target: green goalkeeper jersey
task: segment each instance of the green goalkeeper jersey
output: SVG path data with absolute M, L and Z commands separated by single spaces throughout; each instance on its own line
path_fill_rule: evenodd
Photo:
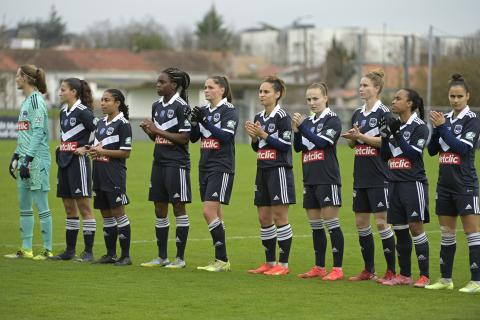
M 48 116 L 46 104 L 40 92 L 35 91 L 22 102 L 17 127 L 18 131 L 17 146 L 15 152 L 19 154 L 21 158 L 23 158 L 28 155 L 34 157 L 35 167 L 41 167 L 46 168 L 50 166 L 49 135 L 48 120 Z

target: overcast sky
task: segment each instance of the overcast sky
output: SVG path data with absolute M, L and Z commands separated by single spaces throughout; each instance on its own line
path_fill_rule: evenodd
M 225 0 L 221 1 L 183 0 L 82 0 L 78 1 L 66 0 L 0 0 L 0 21 L 12 28 L 23 19 L 46 18 L 52 4 L 67 23 L 68 31 L 77 33 L 101 20 L 110 19 L 113 24 L 125 23 L 133 19 L 138 20 L 151 15 L 172 33 L 176 28 L 186 26 L 192 29 L 214 2 L 218 11 L 224 18 L 227 25 L 237 31 L 251 27 L 258 26 L 258 22 L 265 22 L 278 27 L 283 27 L 292 23 L 295 19 L 303 17 L 302 22 L 314 24 L 318 27 L 330 27 L 353 26 L 381 31 L 385 24 L 387 32 L 416 33 L 422 35 L 428 34 L 429 25 L 434 25 L 436 35 L 447 35 L 460 36 L 470 34 L 480 29 L 480 0 L 366 0 L 362 1 L 354 0 L 337 1 L 311 0 Z

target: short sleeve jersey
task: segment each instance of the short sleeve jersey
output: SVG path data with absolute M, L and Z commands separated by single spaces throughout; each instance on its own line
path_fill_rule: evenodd
M 360 140 L 356 140 L 354 148 L 355 149 L 354 168 L 354 188 L 365 188 L 384 187 L 387 179 L 388 170 L 385 163 L 380 156 L 380 149 L 369 145 Z M 355 110 L 351 120 L 351 125 L 357 125 L 361 133 L 368 136 L 376 137 L 380 137 L 380 123 L 382 119 L 391 116 L 389 109 L 378 100 L 368 114 L 365 110 L 366 106 L 364 106 Z
M 303 181 L 305 185 L 334 184 L 341 185 L 341 180 L 339 166 L 336 154 L 336 144 L 339 138 L 341 130 L 341 122 L 336 113 L 327 108 L 317 117 L 311 116 L 304 121 L 302 125 L 306 127 L 311 132 L 328 142 L 327 148 L 320 149 L 302 135 L 302 155 Z
M 126 159 L 112 158 L 105 156 L 93 158 L 93 190 L 100 190 L 108 192 L 117 192 L 126 193 Z M 95 132 L 95 138 L 94 145 L 102 144 L 102 149 L 115 150 L 131 150 L 132 146 L 132 133 L 130 124 L 124 116 L 121 111 L 111 122 L 107 122 L 107 117 L 97 122 L 97 128 Z
M 292 137 L 291 118 L 285 110 L 278 105 L 277 105 L 268 116 L 265 117 L 265 110 L 257 114 L 254 119 L 254 123 L 259 122 L 263 130 L 271 137 L 280 141 L 280 142 L 291 146 Z M 283 167 L 292 168 L 292 152 L 290 147 L 287 151 L 276 150 L 273 146 L 269 145 L 267 141 L 259 138 L 257 156 L 257 167 L 262 168 Z
M 427 180 L 424 168 L 423 155 L 423 150 L 429 135 L 429 130 L 425 123 L 419 118 L 418 118 L 416 113 L 413 113 L 409 119 L 405 124 L 401 125 L 399 133 L 414 150 L 418 152 L 418 156 L 413 160 L 406 157 L 393 136 L 390 137 L 389 142 L 389 146 L 392 156 L 388 161 L 388 166 L 390 170 L 389 180 L 394 182 L 409 181 L 417 181 L 426 182 Z
M 191 129 L 191 124 L 184 118 L 184 111 L 188 106 L 186 102 L 176 93 L 168 102 L 164 102 L 162 97 L 152 105 L 152 120 L 157 128 L 166 131 L 174 133 L 190 133 Z M 159 165 L 171 167 L 190 168 L 190 160 L 188 144 L 183 145 L 177 144 L 167 139 L 157 135 L 155 139 L 154 159 Z
M 215 108 L 211 108 L 210 104 L 203 107 L 207 117 L 207 121 L 216 127 L 234 136 L 227 142 L 223 142 L 213 136 L 211 132 L 200 123 L 199 126 L 201 137 L 201 155 L 199 165 L 201 171 L 212 172 L 222 172 L 234 174 L 235 170 L 235 136 L 238 124 L 238 115 L 234 105 L 230 103 L 224 97 Z
M 78 148 L 88 144 L 89 142 L 91 132 L 95 131 L 98 119 L 95 118 L 91 110 L 82 104 L 80 100 L 77 100 L 72 107 L 68 111 L 68 106 L 66 105 L 61 109 L 60 116 L 60 127 L 61 131 L 60 142 L 60 152 L 58 158 L 58 163 L 59 167 L 64 168 L 68 166 L 74 156 L 74 151 Z
M 49 138 L 48 115 L 46 104 L 40 92 L 35 91 L 22 102 L 17 124 L 18 135 L 16 152 L 22 157 L 28 155 L 33 157 L 38 161 L 44 162 L 49 165 L 50 163 Z
M 445 115 L 445 124 L 450 131 L 454 134 L 457 139 L 473 148 L 464 157 L 451 151 L 448 144 L 440 137 L 439 142 L 441 149 L 439 157 L 439 164 L 440 162 L 438 185 L 455 193 L 464 193 L 466 188 L 478 189 L 478 180 L 475 168 L 475 147 L 479 137 L 480 129 L 480 119 L 466 106 L 455 119 L 453 116 L 453 111 Z

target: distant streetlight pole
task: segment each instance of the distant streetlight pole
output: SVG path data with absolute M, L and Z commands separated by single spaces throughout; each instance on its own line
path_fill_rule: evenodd
M 432 103 L 431 99 L 432 83 L 432 75 L 433 55 L 433 26 L 429 26 L 428 47 L 428 61 L 427 82 L 427 107 L 430 108 Z

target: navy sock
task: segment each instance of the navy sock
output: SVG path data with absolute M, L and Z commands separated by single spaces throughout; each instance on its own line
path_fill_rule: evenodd
M 415 246 L 415 250 L 418 262 L 420 273 L 420 275 L 426 276 L 428 279 L 429 275 L 429 244 L 427 236 L 425 232 L 421 234 L 412 238 Z
M 456 235 L 448 233 L 442 233 L 441 241 L 440 258 L 440 271 L 443 278 L 448 279 L 452 279 L 452 273 L 455 253 L 456 251 Z
M 166 218 L 158 218 L 157 216 L 155 227 L 157 243 L 158 251 L 158 256 L 162 259 L 166 259 L 168 256 L 167 252 L 168 242 L 169 225 L 170 225 L 168 217 Z
M 277 227 L 277 238 L 279 249 L 279 263 L 284 264 L 288 264 L 289 257 L 292 241 L 292 235 L 293 237 L 292 229 L 290 224 L 285 225 Z
M 215 258 L 222 261 L 226 262 L 228 261 L 226 249 L 225 236 L 225 230 L 223 226 L 221 221 L 217 218 L 208 225 L 208 227 L 212 237 L 213 244 L 215 248 Z
M 268 262 L 272 263 L 276 261 L 276 251 L 277 233 L 277 229 L 275 225 L 270 225 L 272 226 L 262 227 L 261 230 L 261 235 L 260 235 L 263 247 L 264 247 L 265 253 L 265 258 L 266 262 Z
M 120 244 L 121 250 L 121 257 L 128 257 L 131 255 L 129 254 L 131 235 L 131 229 L 129 220 L 127 216 L 128 215 L 123 215 L 123 216 L 116 218 L 118 230 L 118 236 Z
M 116 219 L 113 217 L 105 217 L 103 218 L 104 222 L 104 226 L 103 228 L 104 234 L 104 238 L 107 251 L 107 255 L 112 256 L 116 256 L 116 246 L 117 238 L 118 234 L 117 223 Z
M 325 261 L 327 242 L 326 234 L 324 228 L 322 219 L 318 219 L 316 220 L 309 220 L 310 225 L 312 230 L 312 234 L 313 246 L 315 253 L 315 265 L 319 267 L 325 267 Z
M 367 228 L 358 229 L 359 238 L 359 242 L 363 259 L 364 260 L 365 270 L 370 271 L 368 272 L 375 273 L 374 262 L 374 241 L 370 224 Z
M 344 249 L 344 240 L 343 233 L 340 227 L 339 219 L 337 218 L 328 220 L 324 220 L 325 225 L 327 226 L 328 231 L 330 235 L 331 243 L 333 258 L 333 267 L 342 268 Z
M 392 271 L 395 275 L 396 271 L 395 260 L 395 241 L 394 234 L 391 228 L 389 227 L 381 231 L 379 231 L 382 242 L 383 249 L 384 255 L 387 265 L 387 270 L 388 270 Z
M 396 248 L 398 256 L 398 260 L 400 269 L 400 274 L 404 276 L 411 277 L 411 256 L 413 244 L 412 246 L 412 240 L 410 236 L 408 225 L 401 226 L 394 226 L 395 234 L 397 239 L 396 244 Z
M 189 230 L 189 220 L 188 215 L 184 215 L 176 217 L 176 242 L 177 252 L 176 257 L 180 258 L 180 259 L 184 260 L 184 256 Z
M 69 252 L 75 252 L 78 233 L 79 233 L 80 226 L 80 222 L 79 217 L 73 217 L 71 218 L 67 218 L 66 221 L 66 246 L 67 246 L 66 250 Z

